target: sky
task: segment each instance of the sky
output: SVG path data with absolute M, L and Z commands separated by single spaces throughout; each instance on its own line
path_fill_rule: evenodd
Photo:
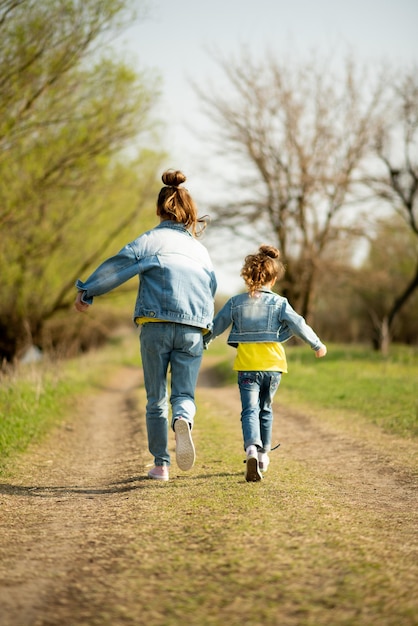
M 199 109 L 199 102 L 192 85 L 193 80 L 202 88 L 217 83 L 219 70 L 213 60 L 213 51 L 220 52 L 223 57 L 237 56 L 242 46 L 248 47 L 257 57 L 268 51 L 280 55 L 293 53 L 305 59 L 314 52 L 330 56 L 351 52 L 356 60 L 363 62 L 383 60 L 396 64 L 418 62 L 418 0 L 163 0 L 148 0 L 148 15 L 125 32 L 118 42 L 126 57 L 139 70 L 144 69 L 160 76 L 162 94 L 154 115 L 166 123 L 163 139 L 164 147 L 171 155 L 162 166 L 180 169 L 188 176 L 186 185 L 203 213 L 210 198 L 216 197 L 216 189 L 222 187 L 222 180 L 211 177 L 208 172 L 214 157 L 196 130 L 204 123 Z M 234 292 L 242 283 L 239 273 L 244 255 L 256 250 L 260 242 L 248 240 L 233 247 L 231 236 L 219 246 L 208 230 L 205 243 L 209 249 L 218 275 L 221 293 Z M 230 259 L 224 261 L 225 245 L 231 250 Z

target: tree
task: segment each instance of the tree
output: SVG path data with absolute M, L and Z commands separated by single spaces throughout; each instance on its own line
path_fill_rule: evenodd
M 381 323 L 400 287 L 408 282 L 417 254 L 417 245 L 416 238 L 400 215 L 396 213 L 376 220 L 369 234 L 367 249 L 363 260 L 355 266 L 347 264 L 348 252 L 340 247 L 332 252 L 328 257 L 327 271 L 320 276 L 319 281 L 320 298 L 316 309 L 315 326 L 320 336 L 326 336 L 329 341 L 344 342 L 371 342 L 375 349 L 380 348 L 381 330 Z M 418 336 L 418 291 L 410 297 L 407 307 L 403 307 L 394 321 L 391 330 L 391 337 L 394 341 L 416 345 Z
M 150 131 L 150 109 L 157 95 L 155 84 L 112 57 L 103 46 L 105 37 L 130 23 L 129 0 L 45 0 L 41 3 L 33 0 L 9 1 L 0 3 L 0 222 L 2 233 L 0 264 L 2 279 L 0 287 L 0 355 L 11 360 L 27 341 L 39 339 L 45 321 L 68 304 L 75 280 L 89 259 L 105 250 L 114 235 L 126 232 L 126 226 L 138 217 L 138 212 L 154 203 L 156 170 L 161 155 L 142 149 L 135 159 L 117 159 L 122 149 Z M 133 191 L 128 200 L 124 190 L 117 185 L 128 179 Z M 138 177 L 138 163 L 143 171 Z
M 353 207 L 354 193 L 360 165 L 369 147 L 376 116 L 382 99 L 383 81 L 377 75 L 370 81 L 349 59 L 338 73 L 315 60 L 299 64 L 268 57 L 258 62 L 244 51 L 238 59 L 215 59 L 222 71 L 227 83 L 220 89 L 195 87 L 206 112 L 217 130 L 216 141 L 220 153 L 230 161 L 238 156 L 236 200 L 212 208 L 223 227 L 239 229 L 242 224 L 262 225 L 280 248 L 287 266 L 284 293 L 305 317 L 310 318 L 316 282 L 327 248 L 339 240 L 359 233 L 357 214 Z
M 378 170 L 376 174 L 366 176 L 365 180 L 375 196 L 400 215 L 410 230 L 416 241 L 414 262 L 410 264 L 409 278 L 403 276 L 396 289 L 390 292 L 390 298 L 381 314 L 379 321 L 379 333 L 377 345 L 383 352 L 387 353 L 395 321 L 418 287 L 418 78 L 417 67 L 399 74 L 394 84 L 388 109 L 376 130 L 375 139 L 375 152 Z

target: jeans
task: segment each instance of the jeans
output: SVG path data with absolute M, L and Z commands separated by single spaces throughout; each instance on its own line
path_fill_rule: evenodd
M 201 328 L 176 323 L 164 322 L 151 322 L 143 325 L 140 331 L 140 345 L 145 387 L 147 397 L 146 414 L 146 420 L 149 450 L 154 457 L 155 465 L 170 465 L 170 456 L 168 450 L 168 416 L 169 412 L 168 393 L 168 377 L 169 365 L 171 370 L 171 388 L 170 401 L 172 417 L 171 422 L 171 428 L 177 418 L 182 417 L 187 421 L 192 429 L 196 410 L 194 398 L 196 385 L 203 352 L 203 342 Z
M 245 450 L 250 445 L 256 445 L 261 451 L 269 452 L 271 448 L 271 439 L 273 419 L 272 402 L 274 396 L 279 386 L 281 378 L 281 372 L 269 371 L 240 371 L 238 374 L 238 383 L 240 392 L 242 408 L 241 416 L 242 430 Z

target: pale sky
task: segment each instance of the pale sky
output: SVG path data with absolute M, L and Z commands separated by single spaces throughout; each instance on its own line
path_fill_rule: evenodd
M 397 64 L 418 62 L 418 0 L 169 0 L 148 0 L 149 15 L 124 34 L 119 43 L 127 58 L 140 69 L 152 70 L 160 76 L 162 81 L 162 96 L 155 116 L 165 121 L 164 147 L 172 156 L 163 167 L 174 167 L 182 170 L 188 178 L 186 185 L 197 202 L 202 213 L 206 213 L 205 198 L 216 196 L 215 188 L 223 182 L 205 178 L 205 165 L 211 158 L 206 144 L 197 136 L 196 127 L 203 122 L 199 116 L 199 103 L 190 83 L 194 79 L 201 87 L 210 83 L 217 84 L 217 68 L 208 51 L 214 49 L 221 52 L 223 56 L 237 55 L 244 44 L 258 56 L 269 50 L 280 55 L 293 52 L 305 60 L 312 51 L 326 55 L 341 54 L 351 51 L 355 59 L 361 62 L 384 60 Z M 242 285 L 239 275 L 243 255 L 256 250 L 258 243 L 241 244 L 238 256 L 231 264 L 231 274 L 227 276 L 224 262 L 217 258 L 216 245 L 211 251 L 211 239 L 208 234 L 208 245 L 220 279 L 220 292 L 233 291 Z

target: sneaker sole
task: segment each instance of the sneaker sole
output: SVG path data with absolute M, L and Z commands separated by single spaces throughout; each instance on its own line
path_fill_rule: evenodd
M 195 450 L 189 426 L 187 421 L 182 419 L 177 419 L 174 424 L 174 428 L 176 436 L 176 460 L 178 467 L 185 472 L 193 467 L 195 460 Z
M 246 461 L 246 473 L 245 477 L 247 482 L 254 482 L 262 480 L 262 476 L 259 470 L 258 463 L 258 459 L 255 457 L 249 457 Z

